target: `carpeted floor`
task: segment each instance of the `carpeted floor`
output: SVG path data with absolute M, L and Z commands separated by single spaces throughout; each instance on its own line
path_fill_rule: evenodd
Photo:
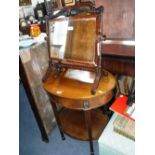
M 89 155 L 90 153 L 89 147 L 89 143 L 88 142 L 76 140 L 71 138 L 66 135 L 65 134 L 66 140 L 62 141 L 57 127 L 54 129 L 49 138 L 49 143 L 44 143 L 41 139 L 41 137 L 40 132 L 30 106 L 22 84 L 20 84 L 19 87 L 19 111 L 20 109 L 19 118 L 19 126 L 20 130 L 19 135 L 20 136 L 19 141 L 20 142 L 19 147 L 19 155 Z M 99 154 L 98 142 L 94 140 L 94 145 L 95 155 Z

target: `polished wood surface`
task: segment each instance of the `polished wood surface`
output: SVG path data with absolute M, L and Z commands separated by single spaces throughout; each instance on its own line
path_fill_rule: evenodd
M 122 56 L 131 57 L 135 57 L 135 41 L 127 40 L 107 40 L 103 42 L 102 47 L 102 54 L 106 54 L 116 56 Z
M 103 31 L 107 38 L 124 39 L 129 39 L 133 40 L 135 37 L 135 0 L 95 0 L 96 6 L 104 5 L 103 25 Z
M 87 83 L 72 79 L 65 77 L 66 70 L 58 76 L 53 71 L 49 77 L 46 82 L 43 83 L 43 86 L 48 93 L 52 95 L 52 98 L 54 102 L 62 104 L 64 107 L 72 109 L 76 109 L 80 110 L 84 109 L 86 110 L 94 108 L 99 107 L 105 104 L 111 99 L 113 94 L 113 90 L 115 86 L 115 80 L 114 76 L 110 73 L 108 71 L 108 76 L 103 76 L 101 77 L 99 85 L 96 91 L 96 94 L 94 95 L 91 94 L 90 90 L 92 86 L 92 83 Z M 89 101 L 89 105 L 86 107 L 85 108 L 85 103 Z M 90 72 L 91 77 L 93 73 Z
M 131 76 L 135 76 L 135 41 L 127 40 L 107 40 L 103 42 L 102 47 L 102 67 L 107 70 L 114 74 L 123 75 Z
M 134 78 L 135 74 L 135 58 L 133 57 L 126 57 L 111 55 L 104 55 L 103 53 L 102 64 L 103 68 L 107 69 L 109 71 L 114 74 L 120 75 L 133 76 Z
M 63 109 L 60 113 L 60 118 L 62 125 L 63 128 L 65 133 L 74 138 L 81 140 L 89 140 L 88 132 L 87 130 L 87 126 L 85 122 L 85 115 L 84 111 L 80 111 L 65 109 Z M 97 109 L 95 110 L 91 110 L 91 118 L 90 116 L 91 122 L 92 138 L 93 140 L 97 140 L 99 137 L 101 133 L 105 127 L 109 120 L 108 116 L 103 114 L 103 112 L 101 110 Z
M 109 72 L 108 71 L 108 76 L 102 76 L 99 86 L 95 95 L 92 95 L 90 91 L 91 85 L 92 85 L 91 83 L 87 83 L 65 77 L 66 70 L 65 72 L 64 70 L 58 77 L 55 72 L 51 73 L 51 74 L 48 79 L 44 84 L 43 82 L 43 86 L 50 94 L 61 97 L 73 99 L 80 99 L 84 100 L 85 99 L 94 98 L 98 96 L 103 95 L 112 90 L 115 86 L 115 79 L 113 75 Z M 90 76 L 91 75 L 94 73 L 90 72 Z M 82 72 L 81 73 L 82 75 Z

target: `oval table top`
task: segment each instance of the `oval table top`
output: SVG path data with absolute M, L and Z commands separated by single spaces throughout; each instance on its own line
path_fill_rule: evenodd
M 105 104 L 111 99 L 113 94 L 112 90 L 114 89 L 116 81 L 114 76 L 113 76 L 109 71 L 107 76 L 102 76 L 100 80 L 99 85 L 96 91 L 96 94 L 91 94 L 91 90 L 93 83 L 90 82 L 93 78 L 95 75 L 95 73 L 84 71 L 85 72 L 78 70 L 79 71 L 74 70 L 76 71 L 71 71 L 69 75 L 67 71 L 62 72 L 58 76 L 56 73 L 52 72 L 46 82 L 43 83 L 43 86 L 46 91 L 51 95 L 53 100 L 58 103 L 62 104 L 65 107 L 72 109 L 80 109 L 78 110 L 84 109 L 84 102 L 89 102 L 90 106 L 86 109 L 95 108 Z M 83 82 L 85 80 L 88 82 Z M 80 75 L 81 77 L 78 76 Z
M 100 82 L 95 95 L 91 94 L 92 83 L 85 82 L 78 80 L 65 76 L 66 71 L 64 72 L 63 72 L 58 76 L 57 77 L 56 73 L 51 73 L 51 74 L 45 83 L 43 83 L 43 88 L 51 94 L 56 96 L 68 98 L 73 99 L 86 99 L 93 98 L 97 96 L 102 95 L 108 92 L 109 91 L 113 90 L 113 89 L 115 86 L 115 79 L 113 75 L 109 72 L 108 71 L 108 76 L 102 76 L 100 80 Z M 90 74 L 87 76 L 93 77 L 93 73 L 91 72 L 87 72 Z M 74 76 L 78 78 L 79 79 L 78 75 L 76 75 L 77 73 L 76 71 Z M 83 73 L 83 71 L 78 71 L 78 74 Z M 72 73 L 74 74 L 73 71 Z

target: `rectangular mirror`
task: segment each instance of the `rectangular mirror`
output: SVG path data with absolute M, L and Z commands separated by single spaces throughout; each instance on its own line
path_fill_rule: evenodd
M 49 44 L 50 58 L 55 59 L 59 59 L 63 60 L 63 59 L 75 62 L 88 63 L 95 64 L 96 44 L 96 33 L 97 26 L 96 15 L 87 16 L 89 15 L 86 16 L 81 18 L 81 16 L 75 17 L 65 18 L 61 18 L 49 20 L 48 24 L 49 34 Z

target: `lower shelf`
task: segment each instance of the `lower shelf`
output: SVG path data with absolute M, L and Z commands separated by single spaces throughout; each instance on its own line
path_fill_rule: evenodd
M 88 131 L 86 127 L 84 113 L 84 111 L 80 111 L 67 109 L 63 109 L 59 114 L 63 129 L 66 134 L 74 138 L 81 140 L 88 140 Z M 109 120 L 108 116 L 103 114 L 103 112 L 99 109 L 94 109 L 96 110 L 91 110 L 91 120 L 92 138 L 93 140 L 97 140 L 101 134 L 103 130 L 107 124 Z

